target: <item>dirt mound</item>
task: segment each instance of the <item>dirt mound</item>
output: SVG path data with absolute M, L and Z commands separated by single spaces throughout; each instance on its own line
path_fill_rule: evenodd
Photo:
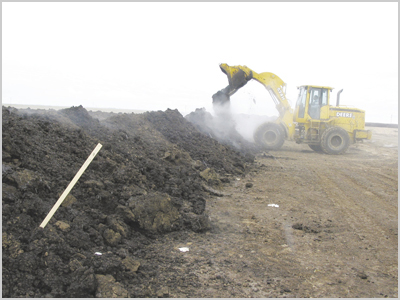
M 246 173 L 247 158 L 240 153 L 200 132 L 177 111 L 171 110 L 139 114 L 111 114 L 97 119 L 80 106 L 56 111 L 2 108 L 2 158 L 3 255 L 3 297 L 68 297 L 157 296 L 144 293 L 139 287 L 148 280 L 149 267 L 140 268 L 135 256 L 146 245 L 151 244 L 154 239 L 166 232 L 205 231 L 210 229 L 209 217 L 205 213 L 206 200 L 208 193 L 204 186 L 206 181 L 199 173 L 209 168 L 221 175 Z M 102 148 L 73 189 L 68 197 L 44 229 L 38 227 L 81 166 L 98 143 L 103 144 Z M 156 263 L 148 265 L 157 267 Z

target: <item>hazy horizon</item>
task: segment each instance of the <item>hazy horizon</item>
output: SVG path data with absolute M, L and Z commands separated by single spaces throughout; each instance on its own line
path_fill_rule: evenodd
M 221 72 L 218 64 L 245 65 L 259 73 L 270 72 L 277 74 L 287 85 L 286 95 L 293 107 L 297 98 L 298 86 L 311 84 L 334 87 L 330 104 L 336 103 L 337 92 L 342 89 L 341 104 L 366 110 L 366 122 L 398 123 L 398 2 L 320 2 L 316 3 L 238 2 L 226 3 L 196 2 L 192 3 L 116 2 L 4 2 L 2 6 L 2 103 L 32 105 L 78 106 L 135 110 L 156 110 L 177 109 L 185 114 L 202 107 L 212 112 L 212 95 L 229 84 L 226 75 Z M 276 116 L 277 112 L 272 100 L 264 87 L 257 82 L 251 81 L 231 97 L 231 106 L 234 113 Z

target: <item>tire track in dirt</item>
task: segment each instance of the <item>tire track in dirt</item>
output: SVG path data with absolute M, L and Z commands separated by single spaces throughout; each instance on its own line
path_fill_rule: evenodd
M 288 297 L 310 297 L 313 293 L 313 284 L 310 280 L 314 272 L 311 264 L 304 264 L 304 260 L 309 254 L 300 249 L 297 252 L 296 245 L 301 246 L 301 242 L 293 228 L 294 220 L 291 219 L 292 211 L 298 211 L 298 208 L 293 209 L 292 202 L 296 207 L 302 205 L 295 196 L 282 187 L 289 187 L 289 191 L 294 189 L 289 185 L 294 183 L 302 185 L 302 190 L 308 189 L 300 175 L 304 170 L 299 171 L 291 164 L 285 164 L 286 157 L 281 157 L 278 159 L 270 160 L 271 164 L 259 170 L 252 180 L 256 185 L 250 190 L 242 189 L 241 191 L 247 195 L 248 200 L 241 199 L 233 199 L 232 206 L 239 205 L 243 207 L 245 212 L 250 215 L 247 219 L 243 219 L 242 223 L 246 225 L 248 233 L 253 234 L 254 238 L 251 245 L 257 256 L 258 265 L 253 266 L 253 270 L 259 269 L 269 266 L 272 262 L 272 274 L 279 280 L 281 288 L 281 293 L 275 294 L 282 297 L 282 293 Z M 271 203 L 281 203 L 279 208 L 267 207 Z M 256 235 L 261 230 L 265 230 L 264 235 Z M 295 177 L 287 176 L 289 173 L 293 173 Z M 259 277 L 258 279 L 261 283 L 263 282 Z M 296 159 L 288 159 L 295 161 Z
M 292 172 L 290 179 L 296 179 L 292 183 L 292 188 L 298 195 L 303 197 L 309 195 L 310 200 L 293 198 L 296 203 L 291 203 L 295 209 L 290 209 L 294 216 L 300 216 L 295 212 L 302 203 L 312 207 L 313 200 L 318 201 L 319 205 L 315 208 L 317 214 L 310 215 L 308 210 L 306 216 L 310 224 L 325 216 L 334 220 L 332 230 L 328 228 L 327 232 L 333 232 L 318 237 L 319 246 L 311 246 L 310 239 L 295 237 L 295 246 L 297 243 L 297 251 L 302 257 L 295 258 L 303 264 L 309 258 L 309 266 L 318 266 L 318 276 L 311 275 L 305 282 L 319 289 L 310 294 L 314 297 L 332 295 L 342 297 L 380 295 L 390 294 L 397 295 L 397 289 L 389 290 L 380 288 L 390 282 L 397 287 L 397 218 L 394 213 L 391 225 L 386 212 L 397 212 L 397 206 L 387 202 L 395 198 L 387 195 L 383 198 L 372 193 L 368 197 L 368 202 L 374 205 L 366 206 L 359 202 L 360 197 L 366 190 L 364 183 L 369 181 L 357 180 L 363 177 L 357 173 L 360 166 L 370 170 L 370 164 L 360 163 L 358 167 L 354 162 L 354 157 L 320 156 L 311 156 L 306 153 L 296 153 L 286 150 L 285 155 L 298 157 L 298 162 L 279 160 L 286 172 Z M 290 194 L 290 181 L 282 180 L 282 186 L 286 186 L 284 194 Z M 390 179 L 384 183 L 389 188 L 393 188 L 394 182 Z M 375 173 L 371 171 L 369 179 L 376 184 Z M 380 235 L 386 240 L 382 245 Z M 348 280 L 343 286 L 343 278 Z M 355 159 L 362 161 L 362 156 Z M 374 161 L 372 165 L 381 163 Z M 336 246 L 340 252 L 336 253 Z M 368 275 L 363 271 L 367 270 Z
M 374 197 L 364 204 L 359 201 L 363 192 L 363 188 L 351 181 L 349 176 L 336 171 L 334 176 L 329 176 L 325 173 L 319 172 L 320 177 L 328 196 L 336 207 L 340 207 L 343 214 L 347 218 L 343 218 L 352 230 L 367 247 L 375 249 L 374 253 L 375 259 L 381 263 L 381 267 L 375 267 L 376 271 L 384 273 L 391 269 L 388 273 L 393 276 L 397 276 L 394 272 L 397 268 L 393 269 L 392 266 L 397 264 L 397 235 L 394 235 L 391 228 L 395 229 L 396 217 L 392 214 L 391 218 L 387 218 L 386 215 L 393 212 L 388 211 L 379 204 L 384 202 L 378 197 Z M 377 205 L 369 205 L 377 201 Z M 377 235 L 382 237 L 377 240 Z
M 279 258 L 285 260 L 289 259 L 293 262 L 291 268 L 292 278 L 288 279 L 289 286 L 296 287 L 295 297 L 337 297 L 348 295 L 347 284 L 341 284 L 341 278 L 346 276 L 343 269 L 343 264 L 331 245 L 333 241 L 332 233 L 325 233 L 329 226 L 320 222 L 327 218 L 332 218 L 332 212 L 330 208 L 330 200 L 325 198 L 320 186 L 319 175 L 311 166 L 315 165 L 315 153 L 311 152 L 299 153 L 288 151 L 283 154 L 296 157 L 296 159 L 289 157 L 281 157 L 280 162 L 285 172 L 280 176 L 270 173 L 274 183 L 279 183 L 281 192 L 284 196 L 281 200 L 281 216 L 282 230 L 285 234 L 288 246 L 286 255 Z M 344 232 L 344 227 L 334 223 L 333 227 L 335 231 Z M 293 230 L 295 224 L 305 225 L 302 230 Z
M 357 206 L 361 206 L 361 210 L 366 212 L 375 222 L 379 220 L 379 224 L 385 232 L 395 230 L 397 229 L 397 223 L 398 205 L 396 200 L 398 196 L 394 188 L 393 182 L 389 181 L 389 182 L 380 180 L 381 184 L 375 184 L 379 175 L 372 171 L 366 174 L 360 174 L 353 172 L 344 171 L 343 169 L 334 169 L 332 173 L 336 176 L 330 176 L 330 180 L 327 182 L 335 182 L 335 186 L 343 191 L 343 196 L 350 200 L 357 199 L 355 202 Z M 369 204 L 364 206 L 361 201 Z M 335 197 L 334 199 L 340 199 L 340 197 Z
M 392 219 L 395 219 L 396 224 L 394 224 L 397 228 L 397 219 L 398 211 L 397 199 L 398 197 L 396 189 L 394 189 L 394 184 L 390 181 L 378 180 L 379 174 L 375 173 L 369 173 L 368 177 L 358 174 L 351 174 L 341 173 L 345 180 L 351 182 L 355 186 L 359 193 L 360 198 L 361 194 L 366 200 L 367 198 L 369 204 L 368 209 L 369 213 L 376 216 L 377 211 L 382 217 L 382 223 L 386 222 L 387 216 L 385 215 L 389 214 Z M 376 184 L 377 180 L 380 184 Z M 371 182 L 375 182 L 372 185 Z
M 234 194 L 238 196 L 231 196 L 215 199 L 209 204 L 212 208 L 211 218 L 215 220 L 214 225 L 215 229 L 212 235 L 217 244 L 218 251 L 215 260 L 222 260 L 222 256 L 229 257 L 234 262 L 231 267 L 239 271 L 232 273 L 232 269 L 225 268 L 224 273 L 243 289 L 243 295 L 247 297 L 280 297 L 284 294 L 289 297 L 293 291 L 298 290 L 297 284 L 290 285 L 293 269 L 299 263 L 288 254 L 290 250 L 286 244 L 287 240 L 282 230 L 282 224 L 278 219 L 278 211 L 273 212 L 267 210 L 268 199 L 260 197 L 253 197 L 251 193 L 246 193 L 246 190 L 241 190 L 244 194 L 238 195 L 238 187 L 232 186 L 228 188 L 229 194 Z M 251 278 L 245 280 L 242 278 Z
M 361 183 L 366 187 L 364 188 L 370 189 L 371 183 L 385 185 L 383 186 L 392 187 L 397 187 L 398 180 L 397 171 L 398 173 L 398 166 L 384 160 L 370 160 L 368 164 L 364 161 L 356 162 L 352 160 L 350 163 L 352 165 L 352 169 L 359 169 L 359 173 L 353 172 L 351 174 L 351 178 L 356 178 L 357 181 L 354 182 L 358 184 Z M 335 168 L 335 171 L 342 171 L 338 168 Z M 396 188 L 396 193 L 398 189 Z
M 386 205 L 380 205 L 384 200 L 379 197 L 363 197 L 369 201 L 364 204 L 359 201 L 363 194 L 363 186 L 355 185 L 346 174 L 337 172 L 335 178 L 328 176 L 322 176 L 326 186 L 327 192 L 330 196 L 335 206 L 341 208 L 343 215 L 342 221 L 346 222 L 347 226 L 352 229 L 345 231 L 341 240 L 348 244 L 348 248 L 342 246 L 341 249 L 346 261 L 346 266 L 349 271 L 357 276 L 368 280 L 372 285 L 362 288 L 359 286 L 355 289 L 360 296 L 364 292 L 366 296 L 371 294 L 382 295 L 386 294 L 393 295 L 397 295 L 397 289 L 390 289 L 380 288 L 392 282 L 395 287 L 398 281 L 398 251 L 397 218 L 394 214 L 389 218 L 387 217 L 388 209 L 393 207 Z M 351 237 L 352 232 L 358 237 L 359 243 Z M 357 283 L 354 282 L 354 289 Z M 358 252 L 356 248 L 358 245 Z

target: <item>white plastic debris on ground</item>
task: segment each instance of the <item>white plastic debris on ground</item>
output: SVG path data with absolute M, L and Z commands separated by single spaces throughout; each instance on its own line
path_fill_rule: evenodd
M 182 252 L 188 252 L 189 250 L 189 248 L 187 247 L 183 247 L 178 249 Z
M 268 206 L 275 207 L 279 207 L 279 205 L 275 204 L 268 204 Z
M 99 252 L 95 252 L 94 254 L 100 256 L 103 254 Z

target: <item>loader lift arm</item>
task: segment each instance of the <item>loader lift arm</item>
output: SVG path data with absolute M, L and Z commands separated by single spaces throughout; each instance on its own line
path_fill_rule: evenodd
M 235 93 L 249 81 L 252 79 L 256 80 L 264 86 L 270 94 L 275 104 L 281 119 L 286 119 L 284 114 L 292 113 L 292 109 L 286 97 L 286 85 L 281 78 L 274 74 L 269 72 L 260 73 L 260 74 L 252 70 L 246 66 L 229 66 L 226 64 L 220 64 L 221 71 L 226 74 L 228 78 L 229 85 L 215 94 L 213 96 L 213 104 L 223 103 L 230 100 L 230 97 Z

